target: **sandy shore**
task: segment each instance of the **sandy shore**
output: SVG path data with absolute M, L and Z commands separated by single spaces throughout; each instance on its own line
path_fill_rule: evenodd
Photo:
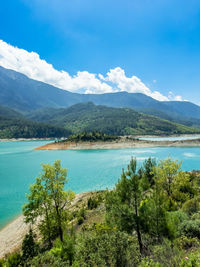
M 36 148 L 33 150 L 64 150 L 68 149 L 72 150 L 91 149 L 113 149 L 130 148 L 151 147 L 165 146 L 172 147 L 174 146 L 181 147 L 200 146 L 200 139 L 187 140 L 171 141 L 157 141 L 135 140 L 130 140 L 123 139 L 119 140 L 110 142 L 76 142 L 78 143 L 72 142 L 60 142 L 54 143 L 56 142 L 50 143 Z
M 29 230 L 29 226 L 28 225 L 24 223 L 24 219 L 23 215 L 20 215 L 14 220 L 3 228 L 0 232 L 0 258 L 4 257 L 5 255 L 13 252 L 19 249 L 22 243 L 23 239 L 25 235 L 28 231 Z
M 0 231 L 0 258 L 4 258 L 7 254 L 12 253 L 20 249 L 22 244 L 22 242 L 26 234 L 29 230 L 29 225 L 24 222 L 24 217 L 23 215 L 19 215 L 19 216 L 8 224 L 3 228 Z M 92 192 L 86 192 L 88 193 L 84 193 L 76 194 L 76 196 L 72 203 L 71 202 L 70 208 L 73 208 L 79 201 L 83 200 L 88 197 L 91 193 Z M 35 225 L 35 230 L 37 226 Z

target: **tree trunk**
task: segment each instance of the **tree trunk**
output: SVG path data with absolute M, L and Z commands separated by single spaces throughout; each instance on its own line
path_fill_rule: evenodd
M 63 242 L 63 231 L 61 223 L 61 217 L 59 211 L 58 206 L 56 206 L 56 211 L 58 223 L 58 229 L 59 233 L 60 241 Z
M 138 220 L 138 219 L 137 217 L 136 224 L 136 229 L 138 242 L 140 250 L 140 254 L 144 253 L 143 252 L 143 246 L 141 237 L 140 228 Z
M 134 205 L 136 218 L 136 229 L 138 242 L 140 250 L 140 254 L 144 253 L 143 252 L 143 246 L 141 236 L 140 230 L 139 219 L 138 213 L 137 202 L 137 197 L 135 193 L 135 198 L 134 196 L 135 201 Z
M 46 207 L 45 206 L 46 218 L 47 227 L 48 231 L 47 229 L 48 235 L 48 242 L 49 244 L 48 245 L 50 250 L 52 247 L 52 242 L 50 233 L 51 229 L 49 217 L 48 211 Z

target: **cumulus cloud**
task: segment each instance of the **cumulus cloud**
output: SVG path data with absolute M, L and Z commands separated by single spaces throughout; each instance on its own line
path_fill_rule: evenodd
M 142 93 L 152 97 L 160 101 L 177 100 L 182 100 L 181 96 L 176 96 L 170 91 L 168 98 L 157 91 L 151 91 L 137 76 L 127 77 L 124 70 L 119 67 L 110 70 L 106 75 L 90 73 L 86 71 L 78 71 L 76 75 L 72 76 L 67 72 L 63 70 L 59 71 L 54 68 L 53 66 L 42 59 L 40 57 L 37 53 L 33 52 L 29 52 L 23 49 L 18 48 L 8 44 L 0 39 L 0 65 L 6 68 L 11 69 L 24 74 L 30 78 L 44 82 L 68 91 L 81 93 L 92 94 L 96 93 L 97 94 L 113 92 L 117 92 L 124 91 L 132 93 Z
M 126 91 L 130 93 L 142 93 L 154 98 L 160 101 L 167 101 L 168 99 L 167 97 L 163 96 L 160 92 L 156 91 L 151 91 L 138 77 L 134 76 L 130 77 L 130 78 L 125 75 L 125 71 L 119 67 L 112 69 L 106 74 L 106 78 L 101 75 L 99 75 L 99 78 L 104 81 L 110 82 L 116 86 L 118 92 L 119 91 Z
M 29 52 L 25 50 L 14 47 L 1 40 L 0 41 L 0 65 L 6 68 L 15 70 L 22 73 L 26 75 L 30 78 L 44 82 L 69 91 L 77 92 L 81 90 L 86 91 L 100 93 L 108 92 L 112 92 L 112 88 L 110 86 L 96 78 L 96 74 L 92 74 L 86 71 L 79 72 L 74 76 L 70 76 L 68 72 L 64 71 L 59 71 L 55 69 L 52 65 L 41 59 L 37 53 L 33 52 Z
M 188 100 L 183 100 L 182 96 L 178 95 L 176 97 L 176 94 L 175 96 L 173 92 L 169 91 L 168 98 L 170 101 L 186 101 Z

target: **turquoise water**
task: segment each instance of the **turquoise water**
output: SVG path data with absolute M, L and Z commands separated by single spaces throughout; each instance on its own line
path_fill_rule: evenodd
M 118 180 L 120 176 L 122 168 L 126 168 L 131 156 L 136 157 L 140 165 L 145 158 L 154 157 L 158 159 L 163 159 L 170 156 L 176 159 L 183 160 L 182 168 L 185 170 L 200 169 L 200 148 L 196 147 L 189 147 L 185 148 L 173 147 L 139 148 L 130 149 L 96 150 L 72 150 L 50 151 L 33 151 L 33 148 L 49 142 L 45 141 L 17 141 L 15 142 L 0 142 L 0 228 L 2 227 L 16 216 L 21 213 L 21 207 L 26 200 L 25 195 L 29 190 L 29 185 L 34 182 L 35 178 L 41 171 L 41 163 L 48 163 L 52 164 L 55 160 L 60 159 L 62 166 L 68 169 L 68 173 L 69 181 L 66 188 L 70 188 L 77 193 L 82 192 L 99 189 L 112 188 Z
M 177 141 L 186 140 L 199 139 L 200 137 L 200 135 L 196 135 L 198 136 L 184 136 L 170 137 L 172 136 L 168 137 L 139 137 L 140 140 L 158 141 Z

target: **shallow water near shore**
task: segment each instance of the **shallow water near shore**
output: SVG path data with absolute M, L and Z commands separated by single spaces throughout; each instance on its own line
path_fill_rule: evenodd
M 142 148 L 117 149 L 103 150 L 74 150 L 34 151 L 33 149 L 50 141 L 6 141 L 0 143 L 0 229 L 22 212 L 20 207 L 26 202 L 25 193 L 29 193 L 29 185 L 34 182 L 36 176 L 41 173 L 41 163 L 48 163 L 52 164 L 57 159 L 61 160 L 62 167 L 68 168 L 68 173 L 69 181 L 66 187 L 71 189 L 77 193 L 108 188 L 112 188 L 118 180 L 120 176 L 122 168 L 126 168 L 132 156 L 137 158 L 139 167 L 147 157 L 153 157 L 157 159 L 162 159 L 169 157 L 183 161 L 182 168 L 184 170 L 200 169 L 200 147 L 164 147 Z
M 187 135 L 183 136 L 172 136 L 162 137 L 156 136 L 158 137 L 153 136 L 139 137 L 140 140 L 155 141 L 178 141 L 189 140 L 200 139 L 200 135 L 196 135 L 194 136 L 190 135 Z

